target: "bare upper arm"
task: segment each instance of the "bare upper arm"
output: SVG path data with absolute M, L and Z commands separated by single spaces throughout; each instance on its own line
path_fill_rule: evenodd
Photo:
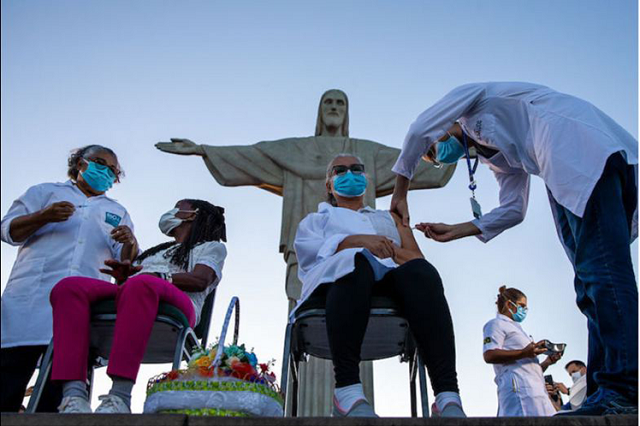
M 216 277 L 215 271 L 210 267 L 203 264 L 196 264 L 192 272 L 194 276 L 206 282 L 206 286 L 208 286 L 215 281 Z
M 418 253 L 423 257 L 424 256 L 420 249 L 414 236 L 411 228 L 403 226 L 401 219 L 396 213 L 390 212 L 398 230 L 401 240 L 401 247 L 410 251 Z

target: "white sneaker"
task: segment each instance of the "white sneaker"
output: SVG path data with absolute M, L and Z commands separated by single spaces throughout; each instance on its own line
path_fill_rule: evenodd
M 63 414 L 76 413 L 92 413 L 91 407 L 89 401 L 81 397 L 75 396 L 71 396 L 69 397 L 64 397 L 58 407 L 58 412 Z
M 100 405 L 96 408 L 95 413 L 108 414 L 116 414 L 121 413 L 126 414 L 130 414 L 131 410 L 123 400 L 123 399 L 115 395 L 106 394 L 99 397 L 98 399 L 102 401 Z

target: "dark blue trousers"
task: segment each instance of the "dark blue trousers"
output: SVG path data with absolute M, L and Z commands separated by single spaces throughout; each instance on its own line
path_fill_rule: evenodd
M 637 205 L 637 187 L 634 168 L 626 163 L 621 154 L 617 153 L 609 157 L 604 171 L 590 197 L 583 217 L 578 217 L 562 206 L 549 194 L 560 237 L 575 271 L 574 283 L 578 307 L 587 318 L 589 335 L 587 368 L 589 402 L 593 404 L 616 395 L 621 395 L 632 401 L 637 401 L 638 393 L 638 289 L 633 271 L 630 247 L 632 218 Z

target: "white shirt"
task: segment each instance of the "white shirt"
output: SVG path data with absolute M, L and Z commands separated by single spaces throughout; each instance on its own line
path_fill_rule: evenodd
M 353 235 L 383 235 L 390 239 L 394 244 L 401 246 L 401 240 L 394 220 L 388 211 L 376 210 L 366 206 L 358 211 L 345 208 L 336 207 L 324 202 L 319 204 L 317 213 L 312 213 L 306 216 L 299 224 L 295 239 L 294 245 L 298 261 L 298 276 L 302 283 L 301 297 L 291 315 L 313 292 L 321 284 L 334 282 L 353 271 L 355 267 L 355 254 L 363 251 L 372 264 L 376 280 L 380 280 L 386 272 L 398 266 L 391 258 L 379 259 L 364 248 L 354 248 L 346 249 L 336 252 L 339 245 L 346 237 Z
M 495 382 L 498 386 L 499 404 L 499 416 L 521 416 L 536 415 L 541 416 L 552 415 L 556 412 L 549 400 L 543 376 L 543 372 L 537 357 L 525 358 L 506 364 L 492 364 L 496 375 Z M 498 313 L 495 318 L 486 323 L 483 329 L 483 353 L 494 349 L 509 350 L 521 350 L 534 341 L 532 337 L 525 332 L 519 323 L 504 315 Z
M 111 258 L 120 259 L 122 245 L 111 238 L 110 233 L 115 226 L 126 225 L 133 229 L 133 224 L 125 208 L 114 200 L 104 195 L 87 197 L 70 181 L 63 183 L 46 183 L 33 186 L 24 194 L 14 201 L 1 223 L 1 240 L 20 248 L 1 300 L 1 344 L 2 348 L 29 345 L 47 345 L 52 337 L 52 316 L 49 295 L 54 285 L 67 276 L 84 276 L 108 281 L 112 277 L 99 273 L 104 261 Z M 54 203 L 66 201 L 76 205 L 75 213 L 66 221 L 46 224 L 23 242 L 14 242 L 10 235 L 10 223 L 17 217 L 37 212 Z
M 572 410 L 575 410 L 581 407 L 587 395 L 587 376 L 583 374 L 579 379 L 575 381 L 573 385 L 569 390 L 569 402 Z
M 465 133 L 481 144 L 501 152 L 490 159 L 483 159 L 483 163 L 495 165 L 492 169 L 500 185 L 500 207 L 472 222 L 483 232 L 478 238 L 486 242 L 505 230 L 521 222 L 525 215 L 529 190 L 529 175 L 541 176 L 555 199 L 577 216 L 582 217 L 588 200 L 604 169 L 608 156 L 621 151 L 628 164 L 638 165 L 638 142 L 629 133 L 596 107 L 581 99 L 557 92 L 544 86 L 518 82 L 497 83 L 493 82 L 467 84 L 456 88 L 421 114 L 411 126 L 405 139 L 402 151 L 392 170 L 396 173 L 411 179 L 422 155 L 458 120 Z M 637 235 L 637 209 L 634 224 L 633 240 Z
M 199 292 L 185 292 L 192 301 L 196 315 L 196 324 L 199 322 L 202 308 L 204 304 L 206 297 L 216 288 L 222 277 L 222 271 L 227 253 L 225 245 L 219 242 L 211 241 L 197 245 L 193 248 L 189 257 L 189 264 L 187 270 L 182 269 L 181 267 L 170 262 L 172 251 L 176 246 L 170 247 L 144 259 L 141 263 L 142 269 L 140 273 L 145 272 L 168 273 L 172 274 L 186 272 L 193 272 L 196 265 L 203 265 L 209 267 L 215 272 L 216 276 L 215 280 L 203 291 Z

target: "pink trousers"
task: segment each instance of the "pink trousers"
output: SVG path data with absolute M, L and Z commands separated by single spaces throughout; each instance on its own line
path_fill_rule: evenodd
M 53 288 L 50 297 L 53 310 L 53 338 L 54 344 L 52 380 L 86 380 L 90 334 L 90 320 L 91 304 L 100 300 L 115 298 L 117 313 L 113 340 L 107 371 L 108 376 L 117 376 L 135 381 L 150 337 L 160 301 L 170 304 L 181 310 L 187 317 L 190 324 L 194 326 L 196 316 L 193 305 L 189 297 L 171 283 L 151 275 L 136 275 L 120 286 L 96 279 L 81 277 L 69 277 L 62 280 Z

